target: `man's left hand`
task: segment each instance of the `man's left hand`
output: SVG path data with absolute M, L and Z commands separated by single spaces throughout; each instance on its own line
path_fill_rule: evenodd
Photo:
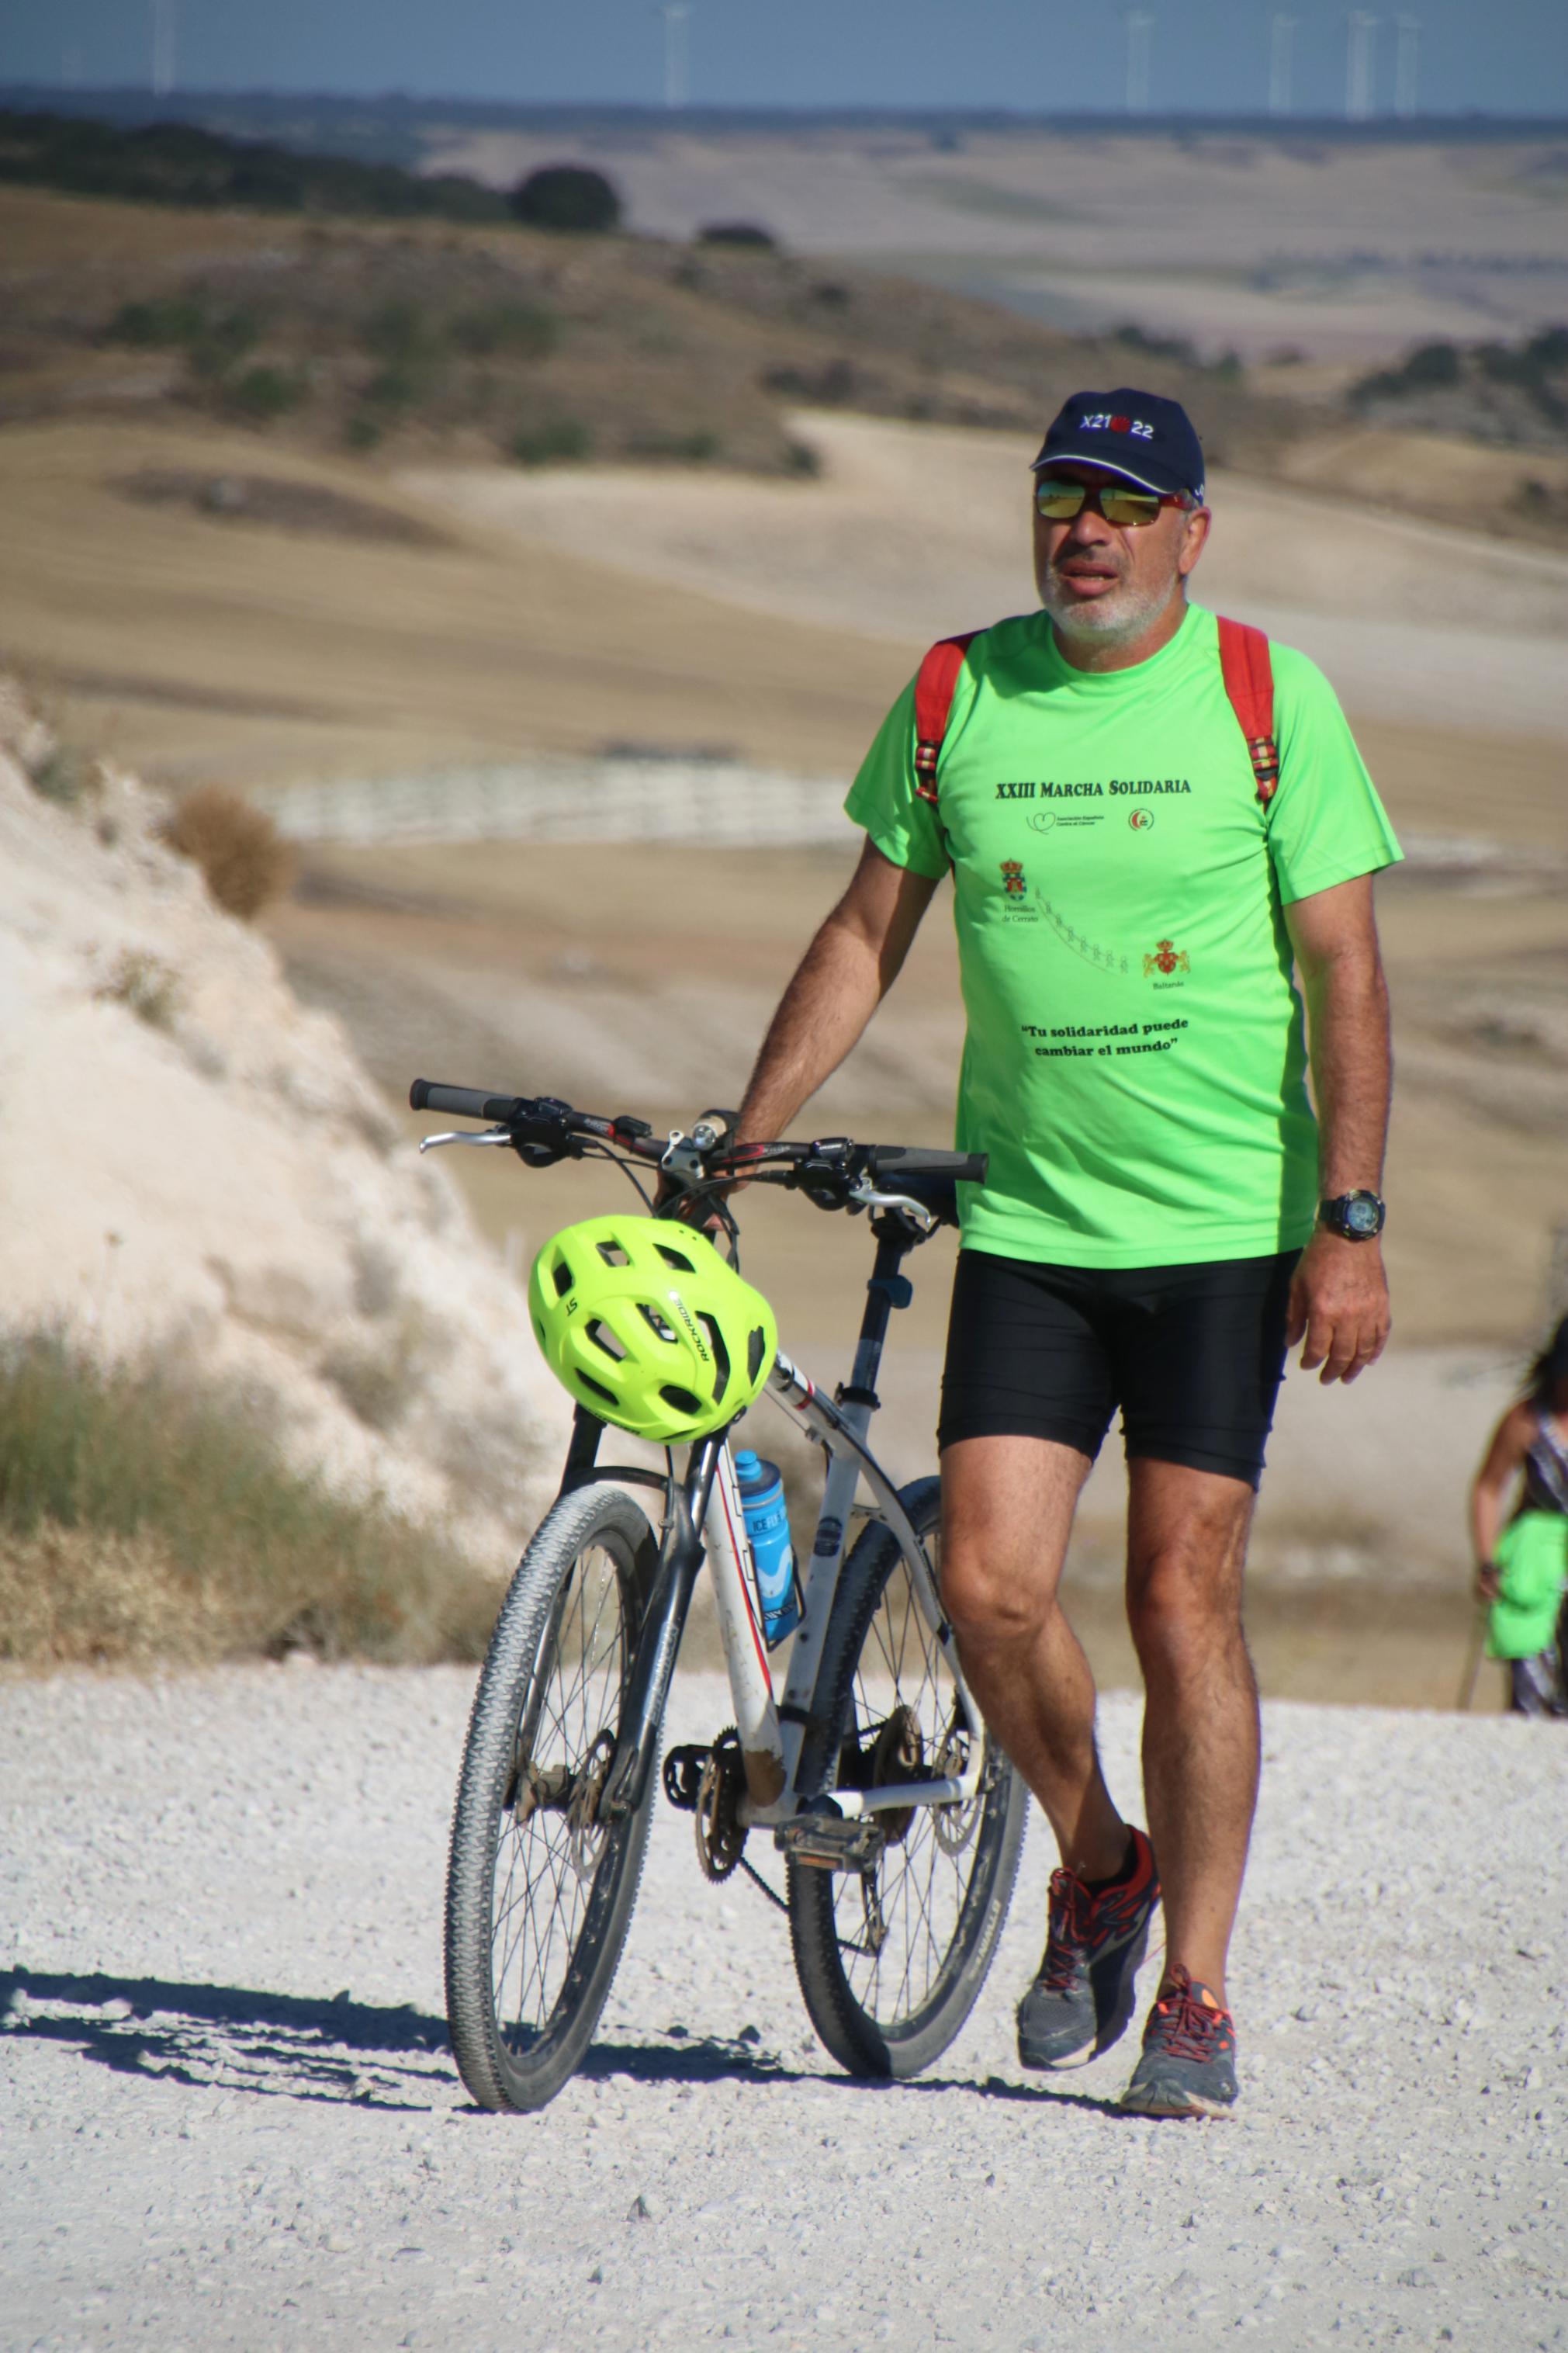
M 1352 1381 L 1383 1353 L 1392 1324 L 1386 1277 L 1378 1243 L 1372 1240 L 1353 1241 L 1320 1228 L 1305 1248 L 1292 1280 L 1288 1310 L 1287 1346 L 1305 1341 L 1300 1364 L 1305 1371 L 1321 1366 L 1321 1382 Z

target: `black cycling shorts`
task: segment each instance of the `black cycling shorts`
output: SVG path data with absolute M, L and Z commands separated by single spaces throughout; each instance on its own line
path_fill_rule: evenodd
M 1056 1440 L 1095 1458 L 1117 1407 L 1121 1409 L 1126 1456 L 1156 1458 L 1258 1483 L 1284 1359 L 1289 1288 L 1299 1252 L 1174 1267 L 1092 1269 L 1045 1264 L 964 1248 L 958 1256 L 943 1378 L 938 1446 L 982 1435 L 1024 1435 Z

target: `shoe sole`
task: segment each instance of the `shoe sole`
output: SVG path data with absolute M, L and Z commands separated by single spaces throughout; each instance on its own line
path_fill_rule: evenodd
M 1235 2102 L 1223 2102 L 1206 2099 L 1199 2094 L 1184 2094 L 1179 2105 L 1174 2096 L 1168 2098 L 1156 2094 L 1136 2098 L 1125 2094 L 1119 2105 L 1124 2112 L 1156 2118 L 1174 2120 L 1207 2118 L 1236 2120 Z
M 1153 1905 L 1140 1926 L 1120 1944 L 1107 1948 L 1089 1973 L 1092 1987 L 1097 1968 L 1102 1973 L 1108 1964 L 1116 1963 L 1123 1971 L 1118 2004 L 1107 2024 L 1093 2039 L 1067 2053 L 1047 2057 L 1027 2049 L 1021 2027 L 1018 2034 L 1017 2053 L 1020 2065 L 1030 2072 L 1068 2072 L 1091 2063 L 1117 2042 L 1127 2029 L 1135 2007 L 1135 1978 L 1146 1957 L 1153 1910 Z M 1121 1957 L 1131 1954 L 1130 1964 Z

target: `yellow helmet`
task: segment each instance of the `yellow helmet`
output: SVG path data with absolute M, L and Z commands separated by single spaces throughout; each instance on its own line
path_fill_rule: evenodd
M 599 1419 L 661 1445 L 685 1442 L 721 1429 L 756 1399 L 768 1378 L 777 1348 L 776 1321 L 767 1301 L 724 1260 L 705 1235 L 682 1223 L 633 1214 L 603 1216 L 569 1226 L 545 1243 L 533 1261 L 529 1285 L 530 1315 L 544 1358 L 570 1395 Z

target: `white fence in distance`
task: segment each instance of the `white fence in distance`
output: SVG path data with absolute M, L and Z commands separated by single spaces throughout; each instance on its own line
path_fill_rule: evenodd
M 592 759 L 541 758 L 513 765 L 468 767 L 373 779 L 342 779 L 277 788 L 254 795 L 287 838 L 300 842 L 430 845 L 506 840 L 572 843 L 657 842 L 736 847 L 833 844 L 848 839 L 844 779 L 795 776 L 723 760 L 627 756 Z

